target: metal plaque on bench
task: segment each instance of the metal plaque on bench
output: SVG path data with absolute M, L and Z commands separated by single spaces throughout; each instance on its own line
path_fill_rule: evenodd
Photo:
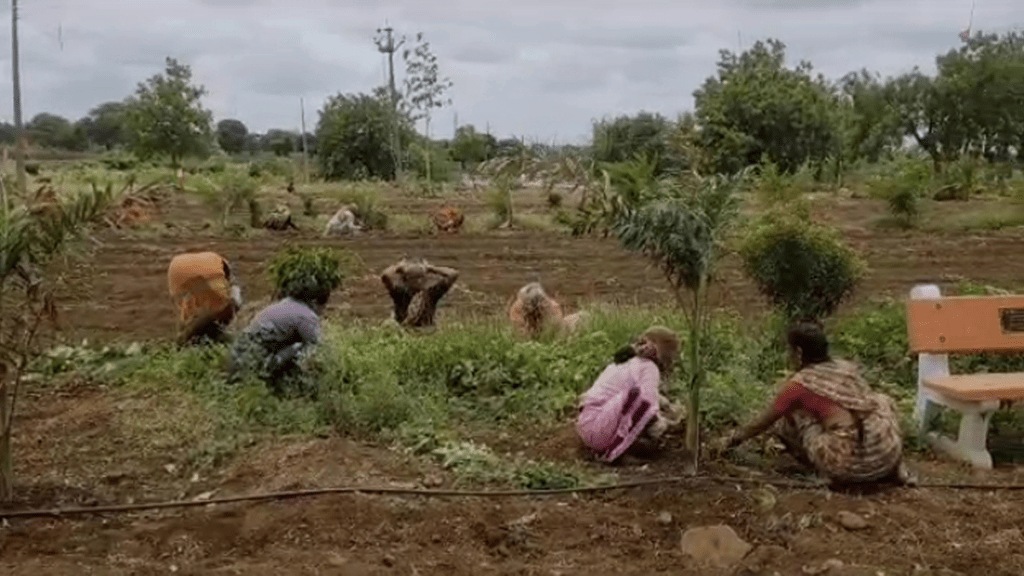
M 999 311 L 1001 328 L 1004 333 L 1024 333 L 1024 308 L 1001 308 Z

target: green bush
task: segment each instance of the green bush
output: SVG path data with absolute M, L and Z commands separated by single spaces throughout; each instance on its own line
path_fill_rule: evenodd
M 586 332 L 567 338 L 552 337 L 530 342 L 515 337 L 505 325 L 482 321 L 447 326 L 426 338 L 376 325 L 327 324 L 317 363 L 316 394 L 310 397 L 284 398 L 275 396 L 257 381 L 228 385 L 222 371 L 224 347 L 160 347 L 123 353 L 107 349 L 88 355 L 61 349 L 35 366 L 47 382 L 56 380 L 59 373 L 73 370 L 145 395 L 174 393 L 192 396 L 202 419 L 212 420 L 217 433 L 196 448 L 196 457 L 207 463 L 261 433 L 319 435 L 331 431 L 362 440 L 394 442 L 415 453 L 431 455 L 464 480 L 532 486 L 574 485 L 580 474 L 551 464 L 498 453 L 486 444 L 499 431 L 512 434 L 546 434 L 554 428 L 571 428 L 578 394 L 588 389 L 618 347 L 651 324 L 663 324 L 682 332 L 683 321 L 675 311 L 624 309 L 612 311 L 596 309 Z M 702 397 L 701 413 L 706 433 L 718 435 L 764 408 L 782 371 L 784 356 L 776 318 L 763 323 L 724 314 L 715 321 L 707 347 L 709 378 Z M 835 354 L 862 363 L 873 386 L 894 396 L 908 424 L 915 395 L 916 367 L 906 345 L 905 307 L 899 300 L 875 303 L 837 320 L 829 330 Z M 954 370 L 1024 371 L 1024 355 L 993 357 L 973 355 L 955 359 Z M 679 374 L 666 385 L 666 396 L 678 402 L 685 393 L 684 375 Z
M 796 218 L 777 215 L 759 223 L 743 241 L 740 250 L 744 271 L 753 281 L 762 295 L 787 319 L 823 319 L 832 315 L 843 302 L 850 297 L 864 274 L 865 265 L 856 253 L 843 242 L 838 232 L 827 227 Z
M 884 173 L 875 176 L 868 184 L 872 196 L 885 201 L 894 220 L 902 227 L 910 228 L 916 224 L 920 216 L 920 200 L 927 191 L 931 183 L 932 173 L 931 168 L 924 160 L 916 158 L 903 158 L 893 163 Z
M 341 256 L 333 249 L 322 247 L 305 247 L 289 246 L 275 255 L 268 268 L 268 274 L 278 298 L 288 294 L 293 294 L 311 288 L 333 290 L 341 285 L 343 278 L 341 267 Z

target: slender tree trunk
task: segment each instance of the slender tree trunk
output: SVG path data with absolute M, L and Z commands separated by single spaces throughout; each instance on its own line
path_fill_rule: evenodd
M 428 187 L 432 182 L 432 167 L 431 163 L 432 157 L 432 151 L 430 135 L 430 117 L 428 114 L 425 119 L 426 144 L 425 153 L 425 160 L 426 176 Z
M 0 502 L 10 502 L 13 498 L 13 459 L 11 447 L 11 434 L 13 426 L 13 419 L 9 413 L 9 395 L 6 385 L 0 392 Z

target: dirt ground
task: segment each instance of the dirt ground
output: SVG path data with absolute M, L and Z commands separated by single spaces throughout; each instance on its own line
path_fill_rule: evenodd
M 54 519 L 12 520 L 0 530 L 0 573 L 13 575 L 146 574 L 466 574 L 698 574 L 789 575 L 964 574 L 1019 575 L 1024 569 L 1024 544 L 1019 519 L 1023 493 L 889 488 L 871 494 L 775 489 L 760 485 L 674 484 L 575 497 L 455 499 L 345 495 L 254 504 L 217 505 L 186 510 Z M 418 487 L 451 486 L 453 479 L 432 465 L 380 447 L 368 446 L 338 438 L 270 441 L 253 446 L 219 469 L 199 474 L 183 465 L 189 446 L 171 441 L 151 448 L 122 426 L 129 414 L 160 408 L 141 399 L 113 399 L 108 391 L 84 386 L 57 396 L 31 399 L 24 410 L 17 445 L 20 508 L 102 504 L 319 487 L 347 485 Z M 690 527 L 727 523 L 753 548 L 740 565 L 720 569 L 697 565 L 680 548 L 681 533 Z M 620 468 L 623 478 L 680 475 L 687 468 L 681 454 L 670 453 L 644 467 Z M 561 458 L 579 458 L 569 423 L 560 431 L 526 447 Z M 914 467 L 927 480 L 970 477 L 969 473 L 943 463 L 916 460 Z M 1019 471 L 1009 467 L 975 477 L 976 481 L 1021 481 Z M 866 521 L 862 529 L 843 528 L 839 517 L 850 511 Z M 844 565 L 829 572 L 814 572 L 832 559 Z
M 0 575 L 226 574 L 459 575 L 691 574 L 782 575 L 1018 575 L 1024 573 L 1023 492 L 888 489 L 866 494 L 715 484 L 677 484 L 595 495 L 536 499 L 428 499 L 354 495 L 93 517 L 12 521 L 0 528 Z M 189 438 L 161 429 L 141 443 L 137 429 L 153 411 L 179 410 L 155 398 L 127 396 L 84 384 L 24 401 L 16 441 L 19 508 L 116 503 L 337 485 L 448 486 L 455 480 L 431 464 L 388 449 L 338 438 L 264 441 L 243 450 L 224 466 L 202 472 L 189 469 Z M 331 310 L 337 316 L 384 317 L 389 309 L 373 273 L 405 254 L 417 254 L 461 269 L 463 289 L 452 294 L 446 312 L 495 313 L 520 284 L 539 278 L 571 305 L 592 300 L 648 302 L 666 298 L 657 275 L 607 241 L 575 240 L 549 231 L 445 237 L 374 235 L 331 243 L 352 248 L 366 264 L 366 277 L 351 279 Z M 267 258 L 286 241 L 321 243 L 315 231 L 226 241 L 173 231 L 162 234 L 104 234 L 96 254 L 71 274 L 63 312 L 71 336 L 99 341 L 166 337 L 174 331 L 174 315 L 166 294 L 165 271 L 172 254 L 184 250 L 213 248 L 236 263 L 251 298 L 265 297 L 268 289 L 261 272 Z M 1024 248 L 1024 240 L 1015 234 L 964 235 L 878 234 L 869 230 L 870 209 L 854 202 L 830 206 L 823 214 L 840 225 L 869 261 L 872 273 L 859 298 L 902 293 L 914 283 L 968 277 L 977 281 L 1019 285 L 1024 266 L 1006 258 Z M 739 566 L 718 569 L 695 564 L 680 548 L 681 533 L 688 528 L 722 523 L 730 526 L 754 548 Z M 1009 466 L 981 475 L 944 463 L 923 459 L 912 464 L 924 479 L 1020 482 L 1022 474 Z M 523 449 L 564 459 L 580 458 L 569 423 L 553 434 L 525 440 Z M 687 468 L 682 455 L 672 453 L 645 466 L 620 469 L 624 478 L 679 474 Z M 756 306 L 757 298 L 730 263 L 722 301 L 741 308 Z M 844 528 L 838 518 L 848 511 L 867 521 L 861 529 Z M 164 217 L 179 222 L 200 218 L 182 209 Z M 401 208 L 424 212 L 431 202 L 408 202 Z M 834 558 L 843 566 L 822 570 Z
M 227 258 L 236 267 L 247 301 L 258 301 L 271 295 L 264 271 L 269 258 L 286 243 L 341 246 L 355 252 L 363 270 L 346 281 L 343 292 L 331 300 L 329 317 L 385 319 L 390 312 L 390 302 L 379 280 L 379 272 L 402 257 L 418 255 L 461 270 L 460 281 L 442 304 L 441 314 L 499 315 L 509 299 L 522 284 L 539 279 L 569 309 L 597 301 L 636 304 L 667 302 L 669 298 L 663 278 L 640 258 L 619 248 L 612 240 L 578 239 L 552 231 L 519 230 L 427 236 L 410 233 L 368 233 L 352 239 L 322 239 L 319 226 L 309 225 L 306 230 L 272 234 L 260 233 L 245 239 L 217 237 L 201 225 L 209 218 L 199 205 L 179 203 L 166 208 L 160 220 L 173 226 L 146 233 L 109 233 L 100 235 L 93 254 L 79 263 L 69 276 L 62 304 L 69 338 L 125 341 L 165 337 L 174 333 L 176 317 L 166 289 L 166 266 L 177 252 L 213 249 Z M 824 199 L 816 205 L 816 217 L 836 224 L 869 263 L 869 275 L 857 294 L 859 300 L 885 295 L 903 295 L 917 282 L 949 283 L 961 279 L 1015 286 L 1024 278 L 1024 261 L 1007 257 L 1024 249 L 1024 237 L 1018 232 L 961 233 L 878 232 L 872 224 L 883 210 L 869 201 Z M 718 303 L 742 310 L 762 309 L 762 301 L 741 274 L 735 258 L 727 258 L 720 272 Z M 440 205 L 440 201 L 393 197 L 386 202 L 387 212 L 427 218 L 429 210 Z M 469 217 L 483 215 L 486 209 L 479 200 L 456 201 Z M 542 200 L 522 201 L 521 213 L 543 213 Z M 952 203 L 939 207 L 950 213 L 963 208 Z M 329 213 L 325 202 L 321 213 Z

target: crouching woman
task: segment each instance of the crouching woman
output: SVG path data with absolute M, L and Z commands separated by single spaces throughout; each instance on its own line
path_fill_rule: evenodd
M 887 395 L 872 391 L 854 363 L 830 357 L 827 339 L 821 327 L 812 323 L 799 323 L 788 331 L 790 361 L 798 371 L 784 382 L 771 405 L 757 418 L 729 438 L 725 449 L 730 449 L 773 428 L 776 436 L 799 462 L 814 469 L 820 477 L 833 484 L 867 483 L 890 479 L 909 484 L 913 479 L 904 465 L 902 437 L 895 404 Z
M 629 450 L 645 442 L 657 441 L 670 427 L 678 424 L 678 420 L 672 418 L 669 402 L 659 392 L 660 382 L 671 372 L 679 353 L 679 340 L 675 333 L 665 327 L 653 326 L 639 336 L 634 343 L 616 353 L 614 361 L 606 367 L 589 390 L 580 396 L 577 431 L 582 441 L 600 460 L 611 463 L 616 461 Z
M 302 372 L 302 360 L 313 352 L 320 342 L 322 330 L 320 318 L 324 311 L 333 287 L 329 285 L 310 283 L 297 286 L 285 292 L 283 298 L 261 310 L 237 340 L 231 350 L 230 365 L 230 378 L 236 379 L 247 373 L 253 373 L 268 384 L 275 393 L 283 393 Z

